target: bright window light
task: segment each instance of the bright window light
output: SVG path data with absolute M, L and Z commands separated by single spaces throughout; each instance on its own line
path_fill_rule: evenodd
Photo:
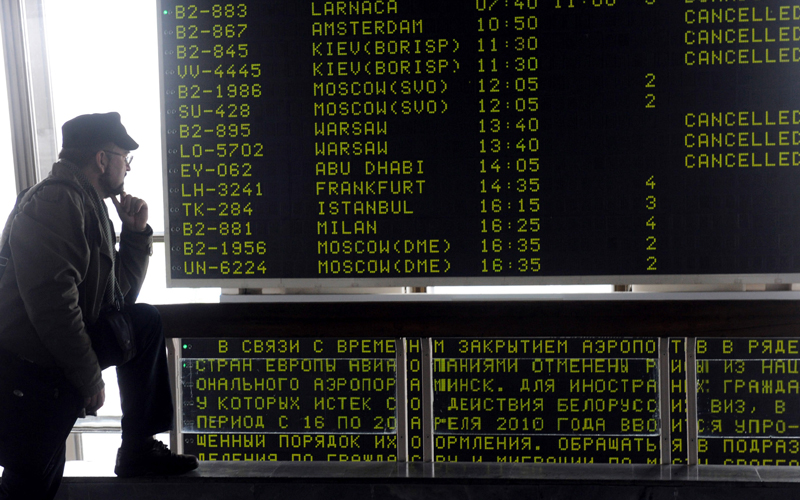
M 59 149 L 61 145 L 60 127 L 65 121 L 82 114 L 118 111 L 127 130 L 140 146 L 134 153 L 135 159 L 126 182 L 126 192 L 148 201 L 151 225 L 156 233 L 164 233 L 161 163 L 161 130 L 158 64 L 157 12 L 155 2 L 92 0 L 46 0 L 44 4 L 47 47 L 52 81 L 52 95 Z

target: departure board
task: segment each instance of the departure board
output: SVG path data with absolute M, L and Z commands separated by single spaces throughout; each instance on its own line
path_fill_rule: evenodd
M 161 0 L 159 5 L 168 280 L 171 286 L 221 286 L 503 284 L 606 281 L 617 276 L 627 283 L 767 281 L 800 273 L 800 169 L 800 9 L 795 0 L 746 0 L 731 2 L 640 0 L 477 0 L 207 1 Z
M 660 463 L 659 435 L 658 341 L 654 339 L 509 338 L 505 339 L 434 339 L 434 408 L 435 461 L 566 463 Z
M 255 461 L 397 461 L 397 372 L 395 339 L 183 339 L 181 347 L 181 433 L 184 450 L 197 456 L 202 460 Z

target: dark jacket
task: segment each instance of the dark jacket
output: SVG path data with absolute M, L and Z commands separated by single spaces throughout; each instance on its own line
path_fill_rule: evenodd
M 89 194 L 81 191 L 72 167 L 56 162 L 50 176 L 70 180 L 75 183 L 52 183 L 34 190 L 21 201 L 19 212 L 8 229 L 11 255 L 7 269 L 0 282 L 0 347 L 38 365 L 59 368 L 83 397 L 91 396 L 104 387 L 100 368 L 87 331 L 87 326 L 96 322 L 103 304 L 104 292 L 113 261 L 103 240 L 100 220 L 88 199 Z M 135 302 L 145 276 L 152 249 L 152 230 L 150 226 L 142 233 L 122 230 L 115 271 L 127 303 Z

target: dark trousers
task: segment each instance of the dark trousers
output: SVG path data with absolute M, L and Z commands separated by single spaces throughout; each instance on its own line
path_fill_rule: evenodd
M 83 400 L 58 370 L 42 368 L 6 354 L 0 354 L 0 464 L 5 467 L 0 485 L 0 500 L 26 500 L 53 499 L 61 482 L 65 461 L 65 442 L 83 406 Z M 137 304 L 126 309 L 130 314 L 135 334 L 136 356 L 125 364 L 117 365 L 122 359 L 122 352 L 111 332 L 91 331 L 92 343 L 102 368 L 116 365 L 121 398 L 123 440 L 141 438 L 169 430 L 172 422 L 173 410 L 164 339 L 160 316 L 156 308 L 146 304 Z

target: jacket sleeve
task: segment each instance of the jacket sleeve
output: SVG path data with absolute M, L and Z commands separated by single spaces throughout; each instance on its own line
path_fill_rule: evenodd
M 140 232 L 122 230 L 120 237 L 120 243 L 117 255 L 117 271 L 121 290 L 127 304 L 135 304 L 145 278 L 149 263 L 149 259 L 152 254 L 152 243 L 153 231 L 149 224 L 144 231 Z
M 9 238 L 20 293 L 27 313 L 39 337 L 67 378 L 84 397 L 93 395 L 104 387 L 99 364 L 86 329 L 79 304 L 78 285 L 83 281 L 89 265 L 90 249 L 84 231 L 84 208 L 79 194 L 70 188 L 59 186 L 47 186 L 38 190 L 14 220 Z

